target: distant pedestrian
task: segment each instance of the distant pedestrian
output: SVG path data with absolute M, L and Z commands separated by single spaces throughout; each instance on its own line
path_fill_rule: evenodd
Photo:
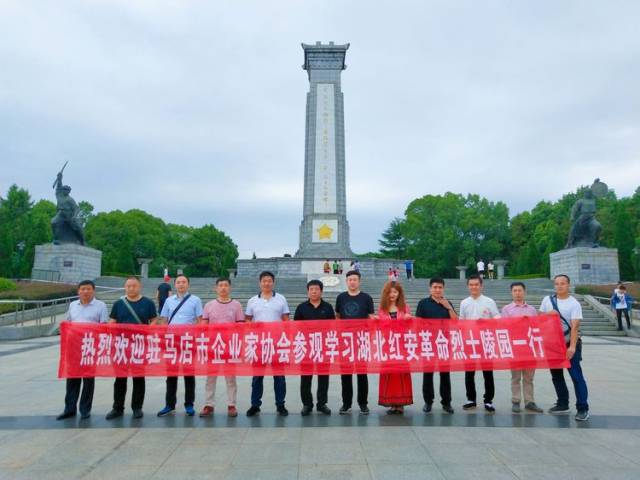
M 492 261 L 489 261 L 488 265 L 487 266 L 488 271 L 489 279 L 493 280 L 494 278 L 494 265 Z
M 405 263 L 405 268 L 407 279 L 412 279 L 413 273 L 413 262 L 410 260 L 406 260 Z
M 158 303 L 158 312 L 161 312 L 163 307 L 166 300 L 172 293 L 172 289 L 170 283 L 170 278 L 167 273 L 164 278 L 162 284 L 158 285 L 156 295 L 156 299 Z
M 477 271 L 479 276 L 483 279 L 485 275 L 485 264 L 483 260 L 481 258 L 477 263 Z
M 339 275 L 339 269 L 340 269 L 339 265 L 338 260 L 334 260 L 333 265 L 333 274 L 337 275 L 338 273 Z
M 625 285 L 621 284 L 615 289 L 610 301 L 611 303 L 611 308 L 615 311 L 618 325 L 618 330 L 623 330 L 622 323 L 622 317 L 624 314 L 627 324 L 627 328 L 631 330 L 631 321 L 632 305 L 634 300 L 627 292 Z

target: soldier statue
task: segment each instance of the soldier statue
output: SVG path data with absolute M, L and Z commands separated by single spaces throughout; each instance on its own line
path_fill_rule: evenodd
M 76 202 L 70 195 L 71 187 L 67 185 L 63 185 L 63 171 L 66 166 L 66 162 L 57 176 L 53 186 L 55 190 L 57 202 L 57 212 L 51 222 L 53 233 L 53 244 L 77 244 L 84 245 L 84 236 L 82 226 L 78 217 L 79 213 L 79 208 Z
M 596 197 L 602 197 L 607 194 L 608 189 L 607 185 L 596 179 L 591 187 L 585 190 L 584 194 L 584 198 L 578 200 L 574 205 L 571 212 L 571 217 L 572 225 L 570 230 L 566 248 L 583 247 L 588 247 L 592 248 L 599 247 L 598 239 L 602 228 L 601 224 L 595 219 L 596 207 Z

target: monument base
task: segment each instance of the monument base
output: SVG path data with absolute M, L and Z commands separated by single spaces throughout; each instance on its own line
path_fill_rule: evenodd
M 576 247 L 555 252 L 550 254 L 550 271 L 552 279 L 555 275 L 561 274 L 565 274 L 569 276 L 573 285 L 586 285 L 609 284 L 617 283 L 620 279 L 619 271 L 618 254 L 617 249 L 605 248 Z
M 324 274 L 323 269 L 324 264 L 327 259 L 332 269 L 335 258 L 322 259 L 314 258 L 286 257 L 273 257 L 262 259 L 241 259 L 237 261 L 237 275 L 241 277 L 257 277 L 261 271 L 269 271 L 278 277 L 289 278 L 302 277 L 306 278 L 310 275 L 318 278 Z M 405 271 L 404 260 L 381 258 L 361 258 L 360 263 L 360 271 L 363 277 L 387 278 L 389 268 L 397 267 L 402 277 Z M 354 258 L 347 259 L 337 259 L 342 269 L 342 274 L 346 274 Z
M 101 262 L 102 252 L 92 248 L 75 244 L 45 244 L 36 246 L 34 262 L 32 273 L 32 279 L 77 283 L 83 280 L 94 280 L 101 275 Z

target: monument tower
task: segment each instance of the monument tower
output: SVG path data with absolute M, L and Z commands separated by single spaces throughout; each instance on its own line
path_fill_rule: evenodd
M 349 241 L 349 227 L 346 217 L 344 114 L 343 94 L 341 88 L 341 72 L 346 68 L 345 57 L 349 44 L 339 45 L 316 42 L 315 45 L 301 44 L 304 51 L 304 68 L 308 72 L 309 86 L 306 101 L 305 163 L 303 218 L 300 228 L 299 248 L 295 256 L 301 258 L 344 259 L 353 257 Z

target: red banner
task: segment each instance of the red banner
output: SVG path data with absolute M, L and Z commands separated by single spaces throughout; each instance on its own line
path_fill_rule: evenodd
M 208 325 L 152 326 L 124 324 L 99 324 L 62 322 L 61 327 L 61 351 L 58 374 L 59 378 L 82 377 L 216 375 L 280 375 L 374 373 L 555 368 L 568 367 L 566 348 L 558 318 L 554 314 L 532 317 L 469 321 L 433 320 L 417 319 L 384 321 L 374 320 L 341 320 L 295 321 L 267 323 L 236 323 Z

